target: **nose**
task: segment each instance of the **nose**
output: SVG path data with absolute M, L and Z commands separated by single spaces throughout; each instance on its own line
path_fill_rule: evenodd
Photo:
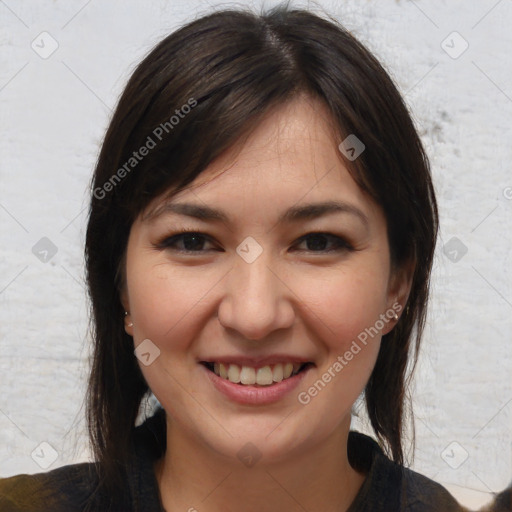
M 248 263 L 240 258 L 236 262 L 225 283 L 225 291 L 218 310 L 218 317 L 222 327 L 237 330 L 245 339 L 258 340 L 263 339 L 275 330 L 287 328 L 294 324 L 295 314 L 291 300 L 292 294 L 277 272 L 269 267 L 267 259 L 262 255 L 254 262 Z

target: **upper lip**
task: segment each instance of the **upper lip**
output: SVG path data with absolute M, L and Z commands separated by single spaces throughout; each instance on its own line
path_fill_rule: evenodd
M 211 363 L 234 364 L 250 367 L 260 367 L 282 363 L 311 363 L 313 359 L 292 355 L 270 355 L 272 356 L 259 357 L 237 356 L 216 356 L 199 359 L 201 363 Z

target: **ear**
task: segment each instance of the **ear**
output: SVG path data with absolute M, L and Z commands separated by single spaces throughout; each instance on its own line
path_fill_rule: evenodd
M 388 334 L 395 326 L 399 320 L 406 306 L 410 293 L 416 265 L 414 261 L 407 261 L 399 267 L 393 267 L 390 274 L 387 295 L 387 304 L 386 317 L 389 318 L 388 313 L 393 315 L 382 331 L 383 335 Z
M 133 336 L 133 323 L 131 317 L 130 308 L 130 304 L 127 291 L 125 285 L 120 293 L 120 297 L 121 303 L 125 311 L 124 320 L 124 325 L 125 331 L 128 335 Z

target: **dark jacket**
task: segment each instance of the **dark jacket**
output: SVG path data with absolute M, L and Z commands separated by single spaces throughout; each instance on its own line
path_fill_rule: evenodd
M 459 512 L 463 510 L 443 486 L 415 472 L 397 465 L 388 459 L 375 441 L 366 435 L 351 431 L 349 435 L 348 448 L 349 460 L 354 468 L 368 475 L 348 512 Z M 61 467 L 48 472 L 31 475 L 21 475 L 0 479 L 0 512 L 84 512 L 87 503 L 95 503 L 89 510 L 104 512 L 108 509 L 107 501 L 95 494 L 98 478 L 94 463 L 81 463 Z M 153 468 L 154 461 L 162 455 L 165 444 L 165 412 L 161 409 L 136 429 L 136 450 L 129 469 L 125 495 L 128 505 L 114 506 L 111 512 L 162 512 L 158 486 Z

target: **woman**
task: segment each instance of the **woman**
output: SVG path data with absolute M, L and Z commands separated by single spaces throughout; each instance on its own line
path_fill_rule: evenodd
M 404 467 L 404 439 L 408 369 L 414 366 L 425 319 L 430 273 L 438 226 L 437 209 L 427 159 L 404 103 L 385 70 L 354 37 L 338 25 L 307 12 L 280 7 L 260 16 L 241 11 L 224 11 L 200 18 L 167 37 L 142 61 L 129 81 L 110 123 L 94 174 L 86 246 L 86 263 L 94 326 L 94 357 L 87 398 L 89 430 L 96 463 L 71 465 L 41 475 L 20 475 L 0 481 L 1 510 L 243 511 L 460 511 L 457 502 L 438 484 Z M 379 443 L 350 429 L 352 406 L 363 391 L 368 414 Z M 136 428 L 136 421 L 150 391 L 162 406 Z

